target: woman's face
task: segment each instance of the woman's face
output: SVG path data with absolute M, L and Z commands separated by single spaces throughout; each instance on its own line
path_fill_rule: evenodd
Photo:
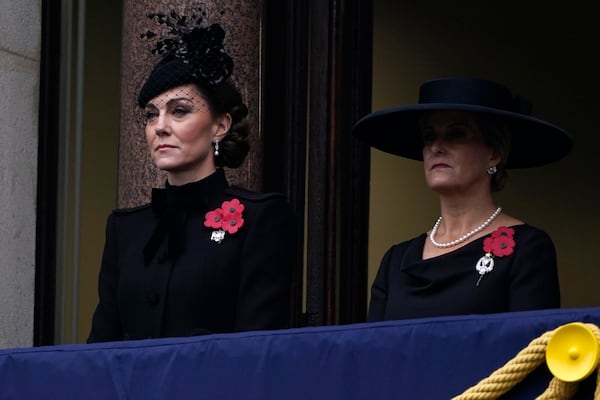
M 446 111 L 427 112 L 422 121 L 421 130 L 424 144 L 423 151 L 423 156 L 426 182 L 430 188 L 441 193 L 467 193 L 471 191 L 490 187 L 490 176 L 487 172 L 488 167 L 497 165 L 500 161 L 499 153 L 485 143 L 482 133 L 470 114 L 466 112 Z
M 213 116 L 208 103 L 194 84 L 187 84 L 166 91 L 149 101 L 145 108 L 146 123 L 145 130 L 146 137 L 152 159 L 156 167 L 168 172 L 168 179 L 171 184 L 179 185 L 195 181 L 211 174 L 215 169 L 214 158 L 212 144 L 223 137 L 229 129 L 231 122 L 231 117 L 227 114 L 220 116 Z

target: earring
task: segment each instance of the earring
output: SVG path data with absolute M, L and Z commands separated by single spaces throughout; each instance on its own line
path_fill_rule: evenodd
M 219 141 L 215 141 L 214 150 L 214 155 L 215 157 L 219 156 Z
M 497 167 L 495 166 L 491 166 L 487 169 L 487 173 L 490 175 L 492 175 L 496 173 L 497 171 Z

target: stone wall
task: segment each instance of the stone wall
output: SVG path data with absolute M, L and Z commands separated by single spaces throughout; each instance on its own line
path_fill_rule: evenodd
M 0 348 L 30 346 L 33 342 L 36 212 L 38 122 L 39 70 L 41 43 L 41 0 L 0 0 L 0 77 L 0 267 Z

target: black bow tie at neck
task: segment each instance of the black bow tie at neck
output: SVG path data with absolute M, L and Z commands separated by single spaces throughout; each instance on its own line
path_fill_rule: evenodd
M 151 236 L 144 249 L 144 262 L 147 267 L 153 258 L 154 258 L 161 247 L 166 236 L 167 239 L 167 257 L 174 262 L 183 250 L 184 244 L 184 232 L 188 214 L 188 209 L 182 205 L 169 201 L 168 196 L 166 192 L 157 192 L 153 190 L 152 203 L 153 210 L 158 217 L 158 222 Z
M 219 171 L 200 181 L 180 186 L 172 186 L 167 183 L 165 189 L 153 188 L 152 193 L 152 208 L 154 213 L 158 218 L 157 224 L 143 251 L 145 265 L 147 266 L 161 248 L 166 236 L 167 242 L 167 257 L 171 262 L 175 262 L 179 256 L 185 249 L 185 229 L 188 218 L 191 213 L 207 210 L 211 194 L 219 193 L 219 189 L 223 184 L 227 186 L 223 173 Z
M 150 239 L 147 243 L 144 249 L 144 262 L 147 267 L 150 262 L 155 256 L 164 240 L 167 236 L 167 256 L 171 261 L 175 261 L 183 249 L 184 245 L 183 241 L 184 237 L 183 233 L 187 219 L 187 213 L 185 209 L 177 209 L 173 207 L 165 207 L 162 211 L 155 229 Z

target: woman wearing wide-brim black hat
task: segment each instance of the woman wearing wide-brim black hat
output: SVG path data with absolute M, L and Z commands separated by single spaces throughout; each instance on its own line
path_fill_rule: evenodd
M 560 160 L 570 152 L 573 142 L 566 130 L 531 115 L 531 103 L 523 97 L 514 96 L 509 89 L 497 83 L 481 79 L 450 77 L 427 81 L 421 86 L 418 104 L 395 107 L 373 112 L 356 123 L 353 133 L 357 138 L 382 151 L 423 162 L 425 177 L 428 186 L 440 196 L 440 214 L 428 232 L 393 246 L 384 255 L 372 287 L 368 321 L 452 315 L 477 314 L 553 308 L 560 307 L 560 292 L 554 243 L 546 232 L 504 212 L 495 202 L 493 193 L 504 188 L 507 169 L 537 167 Z

